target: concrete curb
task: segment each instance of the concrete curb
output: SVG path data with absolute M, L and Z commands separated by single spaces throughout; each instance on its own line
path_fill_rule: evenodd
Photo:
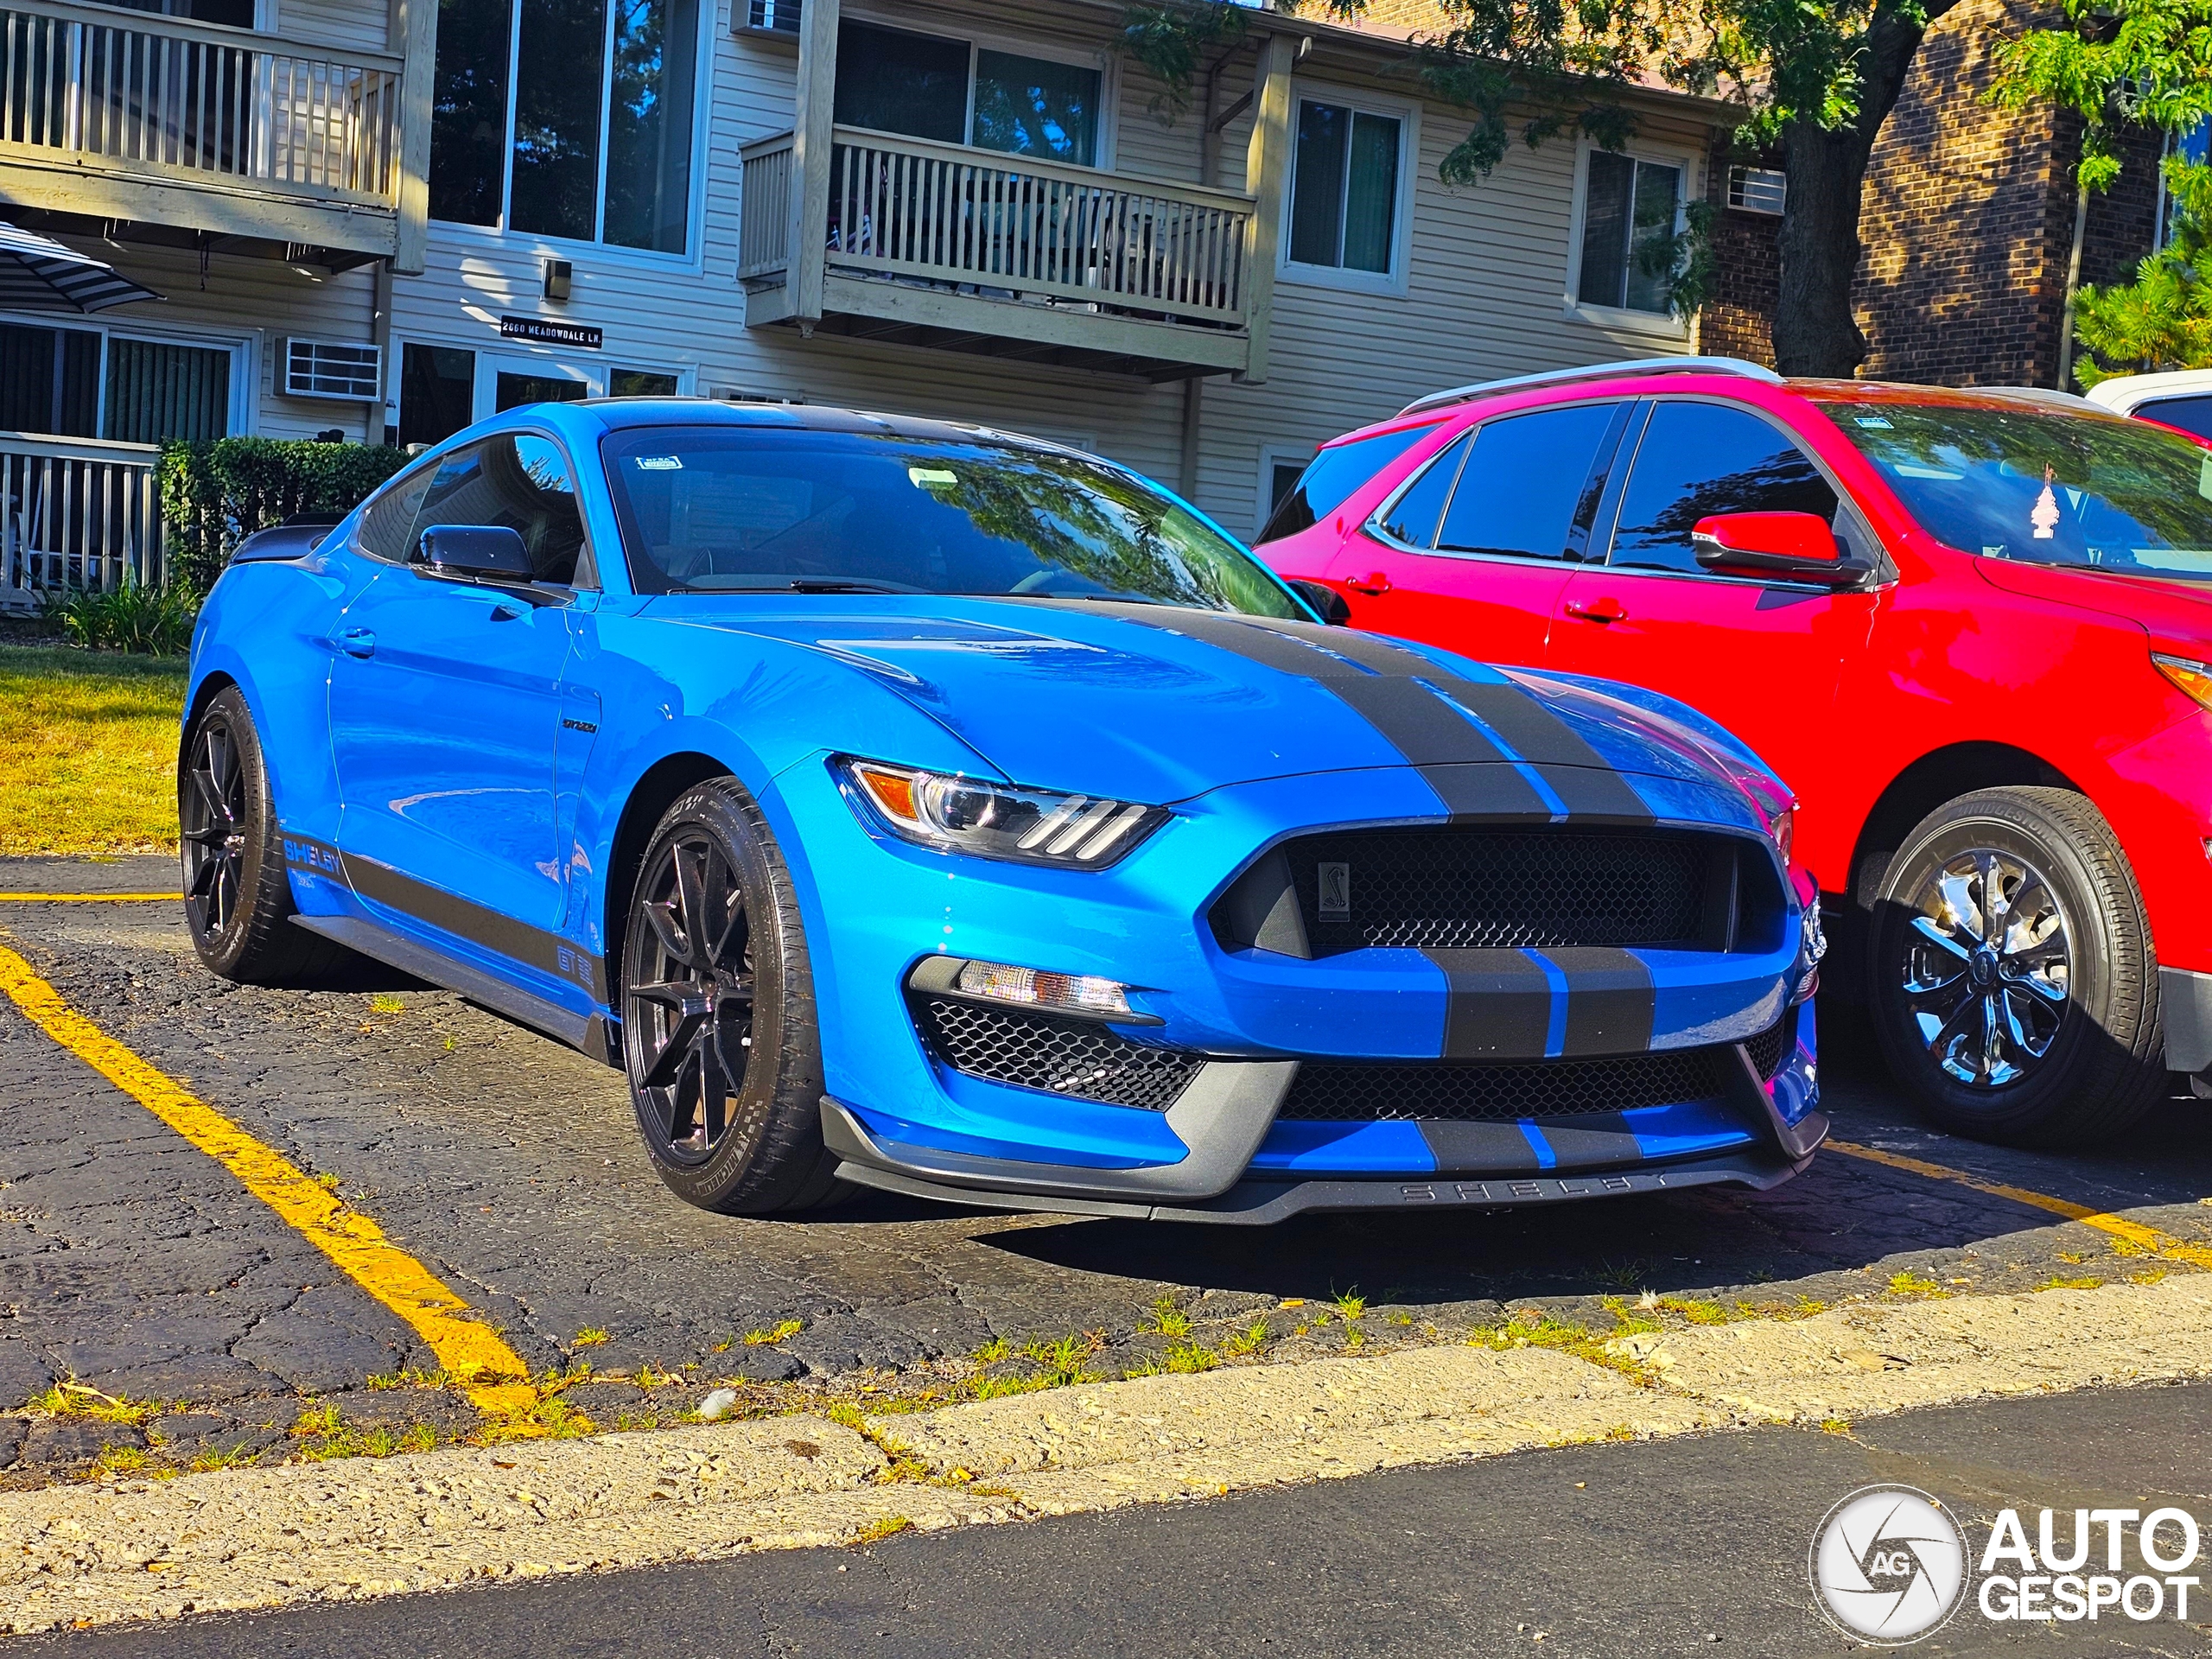
M 1172 1500 L 1555 1445 L 1660 1436 L 1746 1424 L 1848 1419 L 1995 1395 L 2212 1376 L 2212 1281 L 2192 1275 L 2155 1285 L 1843 1307 L 1793 1322 L 1752 1321 L 1624 1340 L 1622 1346 L 1657 1386 L 1546 1349 L 1456 1346 L 1090 1385 L 869 1420 L 866 1433 L 807 1416 L 674 1430 L 0 1495 L 0 1628 L 17 1631 L 454 1587 L 476 1582 L 846 1541 L 904 1526 L 928 1529 Z

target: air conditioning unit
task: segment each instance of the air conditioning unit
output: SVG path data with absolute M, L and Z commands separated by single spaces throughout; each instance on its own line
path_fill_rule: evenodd
M 1777 216 L 1783 213 L 1786 201 L 1787 175 L 1782 170 L 1736 166 L 1730 168 L 1728 204 L 1732 208 Z
M 280 391 L 285 397 L 373 403 L 383 397 L 381 351 L 375 344 L 291 338 L 282 342 Z

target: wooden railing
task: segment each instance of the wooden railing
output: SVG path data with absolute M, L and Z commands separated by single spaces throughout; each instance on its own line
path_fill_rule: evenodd
M 390 210 L 396 208 L 399 180 L 402 60 L 396 56 L 296 42 L 246 30 L 62 0 L 0 0 L 0 160 L 10 151 L 41 153 L 96 170 L 178 182 L 221 183 Z
M 784 271 L 789 257 L 790 194 L 793 187 L 794 134 L 788 131 L 744 147 L 741 153 L 740 249 L 738 275 L 741 282 Z
M 804 232 L 822 238 L 830 271 L 911 277 L 1232 325 L 1244 321 L 1246 235 L 1256 204 L 1249 197 L 963 146 L 841 126 L 836 129 L 826 223 Z M 740 276 L 750 280 L 772 276 L 787 265 L 790 191 L 796 187 L 790 134 L 783 134 L 745 149 Z
M 10 589 L 41 594 L 75 588 L 108 592 L 128 582 L 157 587 L 166 580 L 155 474 L 159 452 L 156 446 L 0 433 L 0 594 Z

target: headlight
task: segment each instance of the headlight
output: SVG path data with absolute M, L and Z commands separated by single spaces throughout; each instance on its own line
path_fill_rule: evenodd
M 1023 788 L 848 757 L 836 762 L 836 770 L 864 817 L 907 840 L 942 850 L 1064 868 L 1103 868 L 1129 851 L 1167 819 L 1166 809 L 1103 798 Z
M 1789 868 L 1794 843 L 1794 806 L 1786 806 L 1770 816 L 1766 825 L 1767 832 L 1776 846 L 1782 865 L 1785 870 Z

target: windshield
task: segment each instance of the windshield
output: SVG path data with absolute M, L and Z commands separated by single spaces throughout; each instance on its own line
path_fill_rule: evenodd
M 874 592 L 1030 596 L 1107 596 L 1286 618 L 1305 616 L 1295 600 L 1237 545 L 1193 513 L 1123 470 L 1085 456 L 984 440 L 945 442 L 877 434 L 721 426 L 629 429 L 604 441 L 607 474 L 635 587 L 641 592 Z
M 1878 469 L 1927 531 L 1954 547 L 1990 556 L 2196 581 L 2212 581 L 2212 453 L 2182 436 L 2133 421 L 2082 416 L 2039 409 L 1989 410 L 1914 404 L 1838 402 L 1823 406 L 1834 423 Z

